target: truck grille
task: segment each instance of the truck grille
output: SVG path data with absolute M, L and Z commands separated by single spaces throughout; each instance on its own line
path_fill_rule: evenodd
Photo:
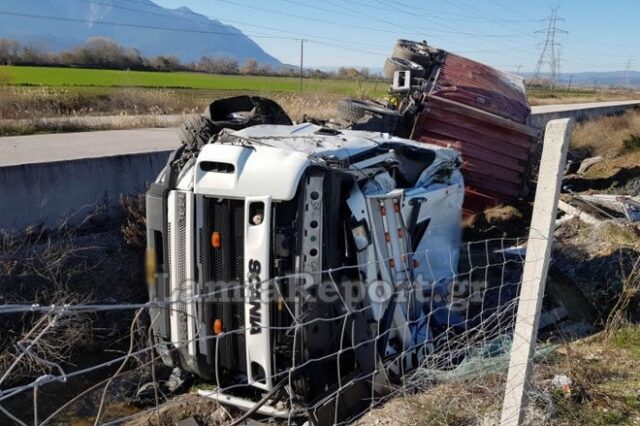
M 216 367 L 224 370 L 242 372 L 246 370 L 244 334 L 244 304 L 243 300 L 244 270 L 244 201 L 236 200 L 211 201 L 209 213 L 212 218 L 211 231 L 219 232 L 221 237 L 221 247 L 217 249 L 211 249 L 211 276 L 221 297 L 213 304 L 212 318 L 221 319 L 225 330 L 228 334 L 218 339 L 218 352 L 219 356 Z

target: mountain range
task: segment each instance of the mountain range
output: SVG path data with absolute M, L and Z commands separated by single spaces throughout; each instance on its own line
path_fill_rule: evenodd
M 91 37 L 101 36 L 108 37 L 120 45 L 137 49 L 146 56 L 175 55 L 184 62 L 197 60 L 203 56 L 231 58 L 241 62 L 252 58 L 263 64 L 281 66 L 280 61 L 267 53 L 256 43 L 236 28 L 192 11 L 188 8 L 166 9 L 148 0 L 0 0 L 0 38 L 9 38 L 54 52 L 70 48 L 81 44 Z

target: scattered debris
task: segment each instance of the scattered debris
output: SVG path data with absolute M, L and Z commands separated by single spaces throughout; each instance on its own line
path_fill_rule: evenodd
M 595 225 L 601 223 L 601 220 L 590 214 L 562 200 L 559 200 L 558 205 L 558 209 L 565 212 L 569 218 L 577 218 L 588 224 Z
M 573 383 L 571 379 L 567 376 L 563 374 L 555 375 L 552 380 L 552 383 L 555 388 L 561 390 L 566 398 L 571 396 L 571 386 Z
M 628 197 L 623 197 L 621 202 L 622 202 L 625 214 L 630 221 L 636 222 L 640 221 L 640 202 L 635 200 Z
M 175 423 L 176 426 L 200 426 L 199 422 L 192 416 L 182 419 Z
M 593 205 L 597 205 L 601 207 L 625 216 L 628 220 L 636 222 L 640 220 L 640 198 L 622 195 L 606 194 L 581 194 L 576 196 L 576 197 Z
M 582 161 L 576 173 L 581 175 L 585 173 L 592 166 L 604 160 L 604 157 L 600 156 L 595 156 L 597 157 L 590 157 L 583 160 Z

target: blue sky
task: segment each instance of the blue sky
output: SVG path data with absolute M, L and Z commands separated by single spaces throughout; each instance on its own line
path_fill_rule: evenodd
M 396 38 L 403 38 L 427 41 L 434 46 L 458 53 L 505 70 L 514 71 L 520 66 L 523 73 L 534 70 L 545 36 L 535 31 L 544 29 L 552 6 L 559 6 L 558 15 L 564 19 L 558 26 L 569 33 L 557 35 L 561 53 L 561 72 L 625 70 L 631 60 L 631 70 L 640 70 L 640 0 L 634 0 L 399 0 L 154 0 L 159 5 L 171 8 L 183 6 L 241 29 L 244 33 L 305 38 L 305 66 L 363 66 L 379 68 L 390 53 Z M 261 47 L 285 63 L 297 64 L 299 60 L 299 43 L 295 40 L 254 38 Z

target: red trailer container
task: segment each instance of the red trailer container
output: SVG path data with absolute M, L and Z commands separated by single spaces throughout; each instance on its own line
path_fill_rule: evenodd
M 464 162 L 463 171 L 466 186 L 465 215 L 483 210 L 526 193 L 529 179 L 530 161 L 540 131 L 528 125 L 530 111 L 522 79 L 454 54 L 445 53 L 440 66 L 434 67 L 427 90 L 422 94 L 421 112 L 417 115 L 411 135 L 412 139 L 444 146 L 451 146 L 460 151 Z

